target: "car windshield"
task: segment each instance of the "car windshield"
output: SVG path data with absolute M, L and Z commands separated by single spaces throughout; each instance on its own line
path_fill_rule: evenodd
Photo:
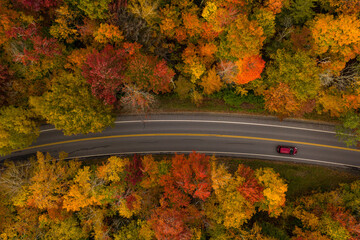
M 290 152 L 290 154 L 293 154 L 293 150 L 294 151 L 291 147 Z

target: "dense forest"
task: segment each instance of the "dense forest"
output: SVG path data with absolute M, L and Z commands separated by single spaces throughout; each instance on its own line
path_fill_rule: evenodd
M 355 0 L 89 0 L 0 0 L 0 156 L 33 144 L 39 134 L 39 126 L 44 123 L 52 124 L 66 135 L 100 132 L 114 123 L 117 114 L 128 112 L 143 114 L 153 109 L 159 96 L 189 100 L 200 109 L 204 99 L 218 98 L 237 104 L 244 97 L 257 103 L 267 113 L 283 118 L 312 115 L 326 115 L 339 121 L 338 138 L 350 146 L 360 143 L 360 2 Z M 279 239 L 360 240 L 360 181 L 342 185 L 335 190 L 304 195 L 290 201 L 286 197 L 289 183 L 271 168 L 251 168 L 242 164 L 233 169 L 214 158 L 194 152 L 189 155 L 176 155 L 158 160 L 154 156 L 111 157 L 95 164 L 74 159 L 66 160 L 66 153 L 56 157 L 41 153 L 25 162 L 6 162 L 0 170 L 0 239 L 126 239 L 141 240 L 164 239 L 203 240 L 207 239 L 270 240 Z
M 224 240 L 228 239 L 247 240 L 355 240 L 360 238 L 360 226 L 359 217 L 360 181 L 342 185 L 333 191 L 303 195 L 299 193 L 297 199 L 289 201 L 286 197 L 288 185 L 284 179 L 271 168 L 265 167 L 253 169 L 243 164 L 239 164 L 232 168 L 215 158 L 194 152 L 188 155 L 176 155 L 155 159 L 152 155 L 135 156 L 129 158 L 114 156 L 98 161 L 94 165 L 74 159 L 64 160 L 67 154 L 61 153 L 57 159 L 49 155 L 38 152 L 37 156 L 23 163 L 7 162 L 6 168 L 1 169 L 0 184 L 0 238 L 5 240 L 10 239 L 79 239 L 151 240 L 155 239 L 190 240 Z
M 360 139 L 360 91 L 359 82 L 360 60 L 358 56 L 360 49 L 360 3 L 356 0 L 205 0 L 103 0 L 99 1 L 79 0 L 0 0 L 0 154 L 4 155 L 31 144 L 39 134 L 39 124 L 47 122 L 62 130 L 66 135 L 95 132 L 99 132 L 114 122 L 116 114 L 126 111 L 141 113 L 147 112 L 154 106 L 157 96 L 165 94 L 183 99 L 189 99 L 199 107 L 204 98 L 218 96 L 234 101 L 238 98 L 246 96 L 260 103 L 265 110 L 282 118 L 303 116 L 307 114 L 326 114 L 339 120 L 338 137 L 349 145 L 356 145 Z

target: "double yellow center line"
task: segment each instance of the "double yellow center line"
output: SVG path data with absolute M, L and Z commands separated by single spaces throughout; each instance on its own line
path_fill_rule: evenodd
M 229 135 L 215 134 L 208 134 L 186 133 L 155 133 L 153 134 L 140 134 L 118 135 L 106 136 L 86 138 L 70 140 L 63 141 L 44 144 L 31 146 L 26 148 L 20 149 L 18 151 L 31 149 L 57 145 L 71 143 L 87 141 L 106 139 L 124 138 L 145 137 L 181 137 L 179 136 L 186 137 L 210 137 L 223 138 L 244 139 L 256 140 L 267 141 L 272 141 L 286 143 L 299 144 L 313 146 L 329 148 L 358 152 L 360 152 L 360 149 L 355 149 L 328 145 L 312 143 L 296 141 L 286 140 L 267 138 L 254 137 L 244 136 Z

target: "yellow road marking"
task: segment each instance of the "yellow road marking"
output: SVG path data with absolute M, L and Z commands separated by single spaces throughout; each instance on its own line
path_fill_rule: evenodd
M 209 134 L 175 133 L 161 133 L 159 134 L 141 134 L 121 135 L 117 135 L 97 137 L 79 139 L 57 142 L 38 145 L 33 146 L 17 150 L 18 151 L 31 149 L 43 147 L 70 143 L 95 140 L 104 139 L 123 138 L 140 137 L 169 136 L 179 136 L 202 137 L 211 137 L 226 138 L 247 139 L 267 141 L 273 141 L 290 143 L 322 147 L 329 148 L 345 150 L 351 151 L 360 152 L 360 149 L 354 149 L 343 147 L 334 146 L 321 144 L 311 143 L 296 141 L 278 139 L 266 138 L 255 137 L 243 136 L 230 135 L 214 134 Z

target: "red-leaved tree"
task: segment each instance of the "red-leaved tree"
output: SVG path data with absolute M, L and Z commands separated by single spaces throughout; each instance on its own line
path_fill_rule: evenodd
M 249 167 L 247 167 L 243 165 L 239 165 L 237 172 L 237 174 L 245 179 L 244 181 L 237 189 L 245 198 L 245 199 L 253 204 L 260 201 L 260 200 L 264 198 L 263 191 L 264 189 L 256 178 L 254 171 Z
M 151 91 L 157 94 L 162 93 L 170 92 L 171 88 L 171 81 L 175 74 L 173 70 L 167 66 L 165 60 L 160 60 L 156 57 L 147 55 L 138 52 L 130 58 L 126 72 L 126 77 L 128 83 L 133 83 L 141 89 L 147 91 Z
M 129 162 L 129 164 L 127 167 L 127 174 L 126 181 L 127 181 L 134 186 L 140 181 L 142 180 L 143 173 L 141 170 L 143 166 L 142 167 L 142 162 L 140 158 L 136 153 L 133 157 L 133 160 Z
M 8 37 L 13 40 L 13 43 L 9 49 L 12 55 L 15 62 L 20 62 L 26 65 L 32 64 L 40 61 L 46 58 L 53 58 L 57 56 L 61 55 L 61 50 L 59 45 L 56 39 L 43 37 L 41 35 L 37 25 L 35 24 L 30 24 L 26 27 L 15 27 L 6 33 Z
M 162 177 L 159 182 L 160 185 L 164 187 L 164 192 L 161 199 L 160 198 L 160 203 L 162 207 L 179 208 L 183 208 L 189 206 L 191 200 L 189 196 L 182 191 L 182 190 L 178 188 L 176 183 L 173 177 L 169 174 L 163 176 Z
M 98 98 L 102 100 L 107 104 L 111 105 L 116 102 L 116 94 L 120 89 L 120 87 L 123 82 L 124 75 L 124 71 L 126 68 L 126 60 L 127 54 L 124 49 L 114 49 L 111 45 L 107 45 L 101 52 L 95 51 L 90 55 L 89 55 L 82 68 L 83 72 L 81 72 L 91 86 L 92 94 Z
M 27 40 L 34 36 L 38 33 L 38 27 L 35 23 L 31 23 L 33 24 L 30 24 L 26 27 L 14 27 L 9 30 L 6 34 L 8 38 L 20 38 L 24 40 Z
M 175 185 L 173 186 L 194 198 L 198 198 L 204 201 L 210 196 L 211 192 L 211 182 L 210 175 L 211 169 L 209 161 L 210 157 L 199 153 L 193 152 L 187 157 L 184 155 L 175 155 L 172 159 L 172 168 L 169 176 L 170 180 L 168 181 Z M 170 181 L 172 178 L 172 182 Z
M 150 222 L 153 230 L 154 230 L 156 238 L 160 240 L 165 240 L 169 239 L 178 240 L 184 240 L 191 239 L 192 235 L 193 235 L 189 227 L 185 224 L 185 220 L 189 214 L 181 210 L 176 209 L 172 208 L 166 208 L 160 207 L 155 210 L 151 216 Z
M 25 65 L 31 63 L 36 62 L 44 58 L 51 58 L 61 54 L 60 48 L 58 44 L 56 39 L 50 39 L 44 38 L 38 35 L 34 36 L 32 40 L 33 44 L 33 48 L 29 50 L 28 50 L 24 48 L 23 55 L 18 55 L 19 59 L 18 60 L 25 64 Z
M 172 160 L 172 173 L 178 186 L 186 192 L 196 198 L 200 198 L 202 200 L 206 200 L 210 196 L 211 190 L 211 184 L 210 175 L 211 169 L 209 161 L 210 157 L 200 153 L 192 152 L 187 158 L 183 155 L 175 155 Z

